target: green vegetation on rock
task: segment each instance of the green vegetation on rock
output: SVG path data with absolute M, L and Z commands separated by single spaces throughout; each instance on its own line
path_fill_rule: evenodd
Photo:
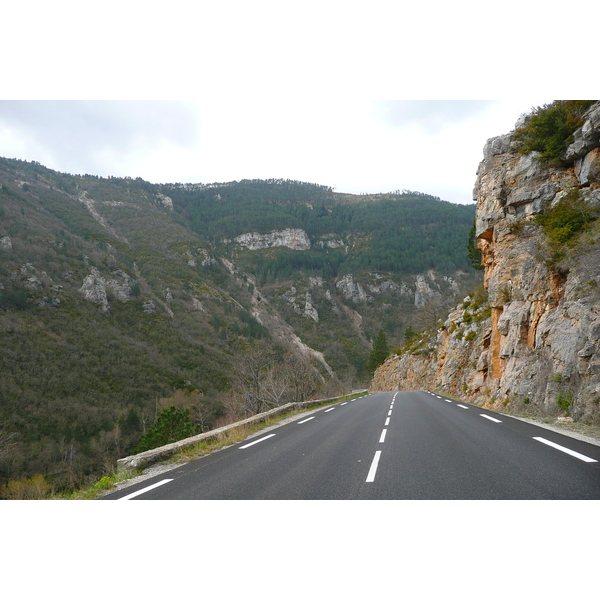
M 567 255 L 567 249 L 572 248 L 577 244 L 579 236 L 590 224 L 598 218 L 598 212 L 590 207 L 586 202 L 581 199 L 579 189 L 574 187 L 560 202 L 548 208 L 535 216 L 535 222 L 540 225 L 548 238 L 550 250 L 550 257 L 546 263 L 552 268 Z
M 591 100 L 558 100 L 551 103 L 533 109 L 524 125 L 516 129 L 513 136 L 517 149 L 525 155 L 535 151 L 540 153 L 539 160 L 545 164 L 559 163 L 566 149 L 573 141 L 573 132 L 583 124 L 582 115 L 597 101 Z

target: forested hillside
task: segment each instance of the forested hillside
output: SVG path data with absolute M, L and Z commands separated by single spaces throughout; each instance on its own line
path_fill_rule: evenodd
M 63 490 L 110 471 L 116 459 L 135 451 L 154 429 L 160 415 L 176 413 L 186 419 L 185 431 L 203 431 L 294 398 L 332 395 L 368 384 L 367 360 L 377 333 L 384 330 L 392 347 L 401 343 L 406 333 L 427 326 L 446 305 L 478 284 L 479 276 L 470 266 L 466 245 L 474 207 L 453 205 L 415 191 L 369 196 L 338 194 L 326 186 L 283 180 L 233 182 L 225 184 L 152 184 L 142 180 L 59 173 L 32 162 L 0 158 L 0 489 L 39 474 L 50 487 Z M 245 376 L 258 363 L 259 392 L 249 393 Z
M 286 228 L 302 228 L 314 240 L 327 236 L 344 242 L 343 250 L 326 256 L 316 251 L 278 256 L 266 262 L 262 260 L 257 272 L 263 280 L 270 269 L 272 279 L 286 278 L 299 269 L 315 275 L 332 276 L 342 275 L 359 270 L 381 270 L 395 273 L 414 274 L 433 269 L 446 273 L 471 268 L 465 250 L 465 241 L 474 218 L 474 206 L 455 205 L 425 194 L 407 191 L 369 196 L 354 197 L 352 202 L 347 201 L 348 195 L 337 194 L 327 187 L 284 180 L 268 181 L 244 181 L 206 187 L 167 186 L 167 191 L 174 201 L 175 209 L 188 219 L 192 229 L 216 244 L 247 232 L 265 233 Z

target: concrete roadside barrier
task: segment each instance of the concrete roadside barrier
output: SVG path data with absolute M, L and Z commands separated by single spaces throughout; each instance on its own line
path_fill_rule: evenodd
M 240 421 L 156 448 L 123 458 L 117 460 L 117 472 L 134 470 L 168 458 L 183 449 L 209 439 L 215 438 L 228 431 L 264 421 L 273 416 L 300 408 L 308 408 L 326 402 L 330 402 L 344 398 L 345 396 L 302 402 L 288 403 Z M 369 390 L 354 390 L 352 394 L 365 393 Z

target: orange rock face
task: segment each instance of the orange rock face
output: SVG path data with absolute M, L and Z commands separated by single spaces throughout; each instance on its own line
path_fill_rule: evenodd
M 371 390 L 406 389 L 437 389 L 482 405 L 547 415 L 566 415 L 585 422 L 600 422 L 600 248 L 600 229 L 595 222 L 568 248 L 560 261 L 551 261 L 547 237 L 534 216 L 568 199 L 567 195 L 575 190 L 591 211 L 600 211 L 600 103 L 596 103 L 586 114 L 585 122 L 566 154 L 571 159 L 560 166 L 546 167 L 540 164 L 535 154 L 521 155 L 513 148 L 511 133 L 486 142 L 483 159 L 478 168 L 474 192 L 477 203 L 476 226 L 477 246 L 481 252 L 487 303 L 477 306 L 472 295 L 450 314 L 442 327 L 404 354 L 388 359 L 374 375 Z

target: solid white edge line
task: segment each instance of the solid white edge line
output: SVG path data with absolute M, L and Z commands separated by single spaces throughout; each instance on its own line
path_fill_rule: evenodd
M 299 422 L 298 423 L 298 424 L 302 424 L 308 422 L 306 421 L 310 421 L 310 420 L 315 418 L 316 417 L 312 416 Z
M 244 449 L 249 447 L 253 445 L 263 441 L 267 439 L 276 435 L 277 434 L 271 434 L 264 437 L 249 443 L 243 446 L 240 446 L 239 449 Z
M 485 414 L 480 414 L 480 416 L 481 416 L 496 423 L 500 423 L 503 421 L 494 418 Z
M 366 482 L 373 482 L 375 478 L 375 475 L 377 470 L 378 464 L 381 454 L 382 451 L 376 451 L 369 471 L 367 477 Z
M 117 500 L 128 500 L 135 497 L 147 492 L 153 489 L 163 485 L 174 480 L 172 479 L 165 479 L 156 483 L 141 489 L 126 496 L 120 498 Z
M 534 439 L 577 458 L 586 462 L 597 462 L 597 460 L 591 458 L 574 451 L 541 437 L 534 437 Z
M 387 429 L 383 429 L 379 442 L 379 443 L 383 443 L 385 440 L 386 435 L 387 431 Z

